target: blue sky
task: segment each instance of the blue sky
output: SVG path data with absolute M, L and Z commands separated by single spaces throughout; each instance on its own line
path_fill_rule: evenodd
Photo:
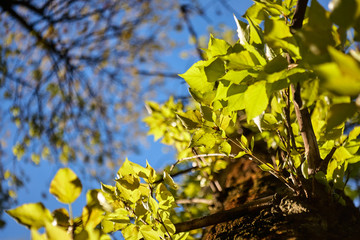
M 30 180 L 26 182 L 25 187 L 19 189 L 18 196 L 18 204 L 42 201 L 46 207 L 52 210 L 63 207 L 66 208 L 68 207 L 56 201 L 54 197 L 48 193 L 49 184 L 61 165 L 57 164 L 51 164 L 43 160 L 39 166 L 29 163 L 22 163 L 27 171 Z M 141 154 L 127 156 L 130 160 L 145 166 L 146 159 L 154 167 L 159 170 L 167 164 L 174 162 L 174 152 L 168 147 L 163 145 L 158 142 L 153 142 L 152 136 L 147 138 L 148 146 L 141 146 Z M 161 58 L 169 64 L 171 72 L 183 73 L 198 59 L 194 58 L 184 59 L 180 57 L 181 51 L 188 50 L 192 50 L 194 46 L 185 45 L 183 48 Z M 80 173 L 83 166 L 74 164 L 70 166 L 80 178 L 83 184 L 83 192 L 79 199 L 73 204 L 74 216 L 80 216 L 82 208 L 86 204 L 85 197 L 86 190 L 93 188 L 100 188 L 100 183 L 88 176 L 84 176 Z M 4 216 L 7 223 L 6 227 L 0 230 L 0 235 L 2 240 L 30 239 L 30 232 L 24 227 L 19 225 L 12 219 L 5 214 Z M 169 87 L 176 90 L 177 95 L 187 95 L 187 86 L 181 80 L 167 79 Z M 238 13 L 243 14 L 246 9 L 252 4 L 252 0 L 244 0 L 238 1 L 232 0 L 231 5 Z M 199 35 L 207 35 L 206 28 L 206 23 L 204 19 L 200 18 L 193 18 L 191 20 L 196 30 Z M 220 18 L 218 16 L 215 22 L 222 22 L 235 30 L 236 26 L 231 13 L 224 11 Z M 174 38 L 187 44 L 189 36 L 187 30 L 180 33 L 171 33 L 170 38 Z M 168 97 L 167 93 L 163 93 L 158 96 L 158 100 L 163 100 Z M 210 0 L 203 1 L 205 6 L 211 4 Z M 320 3 L 327 6 L 328 1 L 321 0 Z M 47 198 L 43 198 L 44 193 L 46 193 Z M 215 16 L 208 15 L 210 19 Z M 215 8 L 212 12 L 217 10 Z

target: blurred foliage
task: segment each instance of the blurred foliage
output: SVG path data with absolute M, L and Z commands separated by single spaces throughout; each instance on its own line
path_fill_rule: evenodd
M 194 31 L 188 33 L 194 19 L 201 20 L 203 25 L 217 31 L 219 35 L 232 32 L 215 19 L 211 20 L 206 15 L 228 13 L 230 5 L 216 2 L 217 11 L 205 9 L 201 1 L 185 1 L 137 0 L 133 1 L 97 0 L 90 1 L 76 0 L 55 1 L 51 0 L 32 1 L 24 0 L 0 1 L 0 35 L 0 92 L 2 105 L 0 112 L 2 116 L 0 131 L 1 169 L 0 174 L 2 189 L 1 208 L 8 207 L 9 199 L 16 196 L 16 189 L 22 185 L 26 175 L 26 170 L 16 163 L 16 159 L 29 163 L 38 164 L 45 160 L 66 165 L 72 162 L 84 164 L 83 172 L 102 179 L 109 178 L 117 165 L 124 160 L 123 155 L 140 151 L 145 129 L 139 124 L 144 108 L 141 103 L 148 99 L 160 99 L 172 94 L 182 98 L 184 93 L 171 86 L 182 83 L 164 56 L 177 57 L 184 55 L 188 58 L 199 58 L 195 48 L 200 47 L 201 41 L 188 45 L 188 39 L 203 38 Z M 134 137 L 140 141 L 134 142 Z

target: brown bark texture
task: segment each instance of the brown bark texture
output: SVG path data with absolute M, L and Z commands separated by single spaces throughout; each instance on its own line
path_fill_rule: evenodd
M 206 228 L 205 233 L 202 239 L 212 240 L 229 239 L 297 239 L 360 239 L 360 223 L 359 211 L 354 206 L 350 199 L 346 201 L 346 206 L 341 205 L 332 195 L 326 192 L 321 192 L 322 187 L 318 185 L 317 197 L 312 199 L 308 199 L 296 196 L 287 190 L 282 183 L 273 176 L 262 171 L 257 167 L 255 163 L 244 158 L 230 164 L 227 170 L 222 173 L 224 177 L 223 182 L 225 191 L 222 198 L 217 199 L 223 203 L 224 210 L 234 209 L 252 202 L 256 199 L 267 197 L 275 194 L 275 197 L 271 205 L 262 209 L 243 215 L 240 214 L 237 219 L 230 221 L 210 226 Z

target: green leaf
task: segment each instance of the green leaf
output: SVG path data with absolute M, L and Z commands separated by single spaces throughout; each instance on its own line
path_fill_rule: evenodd
M 219 58 L 215 58 L 215 59 L 205 65 L 204 66 L 204 71 L 208 82 L 214 82 L 218 80 L 219 78 L 225 74 L 225 69 L 224 62 Z
M 6 210 L 4 211 L 8 214 L 15 219 L 20 224 L 24 225 L 29 228 L 33 228 L 38 229 L 42 227 L 44 227 L 46 222 L 52 222 L 53 219 L 51 214 L 49 210 L 45 208 L 45 206 L 41 203 L 31 203 L 29 204 L 25 204 L 18 207 L 14 209 Z
M 194 64 L 184 73 L 178 75 L 181 77 L 189 84 L 190 88 L 201 94 L 205 94 L 205 93 L 210 91 L 213 90 L 214 84 L 213 82 L 208 82 L 208 81 L 204 68 L 208 62 L 204 61 L 199 61 Z
M 60 208 L 53 211 L 52 214 L 54 218 L 54 222 L 56 222 L 56 225 L 59 226 L 69 226 L 70 222 L 69 221 L 70 218 L 69 217 L 68 211 L 64 208 Z
M 229 111 L 233 111 L 242 110 L 246 108 L 246 106 L 245 93 L 248 88 L 248 87 L 244 85 L 240 85 L 232 84 L 228 89 L 227 93 L 228 107 Z
M 229 49 L 232 46 L 225 41 L 221 39 L 214 38 L 212 34 L 211 33 L 208 45 L 208 49 L 205 49 L 208 59 L 212 58 L 216 56 L 223 55 L 227 54 Z
M 262 129 L 265 130 L 274 130 L 278 128 L 278 121 L 275 117 L 275 116 L 269 113 L 265 113 L 262 118 L 261 120 L 261 124 L 260 124 Z
M 245 93 L 244 99 L 245 101 L 245 109 L 247 117 L 248 122 L 262 113 L 267 107 L 269 99 L 268 98 L 266 91 L 266 82 L 264 81 L 259 81 L 261 82 L 257 82 L 254 84 L 249 86 Z
M 245 135 L 241 135 L 241 144 L 244 148 L 248 148 L 248 140 L 246 136 Z
M 45 225 L 46 231 L 47 239 L 52 240 L 71 240 L 72 238 L 68 235 L 66 231 L 59 227 L 55 226 L 53 226 L 50 222 L 46 222 L 46 227 Z
M 261 170 L 266 171 L 270 171 L 274 170 L 274 168 L 271 164 L 267 163 L 265 164 L 260 164 L 259 167 Z
M 148 204 L 149 208 L 152 213 L 157 213 L 158 211 L 159 206 L 156 200 L 150 196 L 149 196 L 148 200 Z
M 34 240 L 47 240 L 46 236 L 44 235 L 46 234 L 41 234 L 34 228 L 32 228 L 31 231 L 31 239 Z
M 237 31 L 241 46 L 242 45 L 244 45 L 248 43 L 249 39 L 249 31 L 247 27 L 248 25 L 245 23 L 237 19 L 235 15 L 234 14 L 234 18 L 237 26 Z
M 182 232 L 184 233 L 179 233 L 174 235 L 173 238 L 175 240 L 184 240 L 188 239 L 189 232 Z
M 164 184 L 161 183 L 157 186 L 156 191 L 156 198 L 159 202 L 159 207 L 164 210 L 172 209 L 172 208 L 176 207 L 176 205 L 175 200 L 173 196 L 167 189 Z
M 215 144 L 216 139 L 214 135 L 211 133 L 206 133 L 204 129 L 200 129 L 196 131 L 192 137 L 189 148 L 190 147 L 203 146 L 209 149 L 211 149 Z
M 342 27 L 346 29 L 348 28 L 355 23 L 355 19 L 359 16 L 360 12 L 360 1 L 356 0 L 334 0 L 330 3 L 332 4 L 332 9 L 330 17 L 331 17 L 332 21 L 340 27 Z
M 301 167 L 301 171 L 304 178 L 307 179 L 309 178 L 308 173 L 308 161 L 306 160 L 302 162 Z
M 61 168 L 57 173 L 52 181 L 50 185 L 50 190 L 49 188 L 50 193 L 54 195 L 57 199 L 59 201 L 66 204 L 70 204 L 76 200 L 78 198 L 81 193 L 82 189 L 82 185 L 80 180 L 77 176 L 71 169 L 67 168 Z
M 206 121 L 213 122 L 212 115 L 213 110 L 210 107 L 201 105 L 200 107 L 201 115 Z
M 140 232 L 139 226 L 138 226 L 131 224 L 122 230 L 122 232 L 124 239 L 129 240 L 138 240 L 142 238 L 142 234 Z
M 261 65 L 259 61 L 254 54 L 249 51 L 242 51 L 240 52 L 232 53 L 221 57 L 226 63 L 226 65 L 227 69 L 238 70 L 250 69 L 257 65 Z
M 258 72 L 251 69 L 237 71 L 230 69 L 225 75 L 220 78 L 223 80 L 227 80 L 231 82 L 236 84 L 240 84 L 242 81 L 251 80 L 252 78 L 256 78 L 258 76 Z
M 341 103 L 339 104 L 335 104 L 331 106 L 330 111 L 328 115 L 327 124 L 326 128 L 329 130 L 334 128 L 345 122 L 348 118 L 350 118 L 356 113 L 357 109 L 355 103 Z
M 231 151 L 231 146 L 228 142 L 224 141 L 219 145 L 219 150 L 221 153 L 225 153 L 226 155 L 230 155 Z
M 108 214 L 105 217 L 106 220 L 111 221 L 115 223 L 121 224 L 124 227 L 128 224 L 130 223 L 129 215 L 130 215 L 128 211 L 123 208 L 119 208 L 115 210 L 115 211 Z
M 355 76 L 355 78 L 350 75 L 344 75 L 341 71 L 340 67 L 335 63 L 326 63 L 316 66 L 315 69 L 319 76 L 322 81 L 320 86 L 333 92 L 340 95 L 344 95 L 356 96 L 360 91 L 360 81 Z M 341 84 L 339 84 L 339 79 L 341 79 Z
M 354 156 L 350 153 L 349 152 L 345 147 L 341 146 L 342 147 L 337 148 L 333 156 L 334 160 L 335 158 L 336 160 L 339 164 L 339 165 L 344 163 L 344 161 L 348 159 L 353 157 Z
M 246 151 L 242 151 L 238 153 L 235 157 L 236 158 L 240 158 L 248 153 L 244 152 Z
M 136 174 L 137 175 L 142 178 L 147 179 L 151 178 L 155 174 L 155 170 L 147 163 L 146 168 L 143 167 L 133 162 L 130 162 L 130 166 L 131 165 L 133 169 Z
M 160 239 L 159 235 L 158 235 L 157 231 L 153 230 L 151 226 L 149 225 L 142 225 L 141 227 L 140 225 L 140 230 L 139 230 L 142 235 L 144 238 L 144 240 L 153 240 Z
M 357 138 L 360 134 L 360 126 L 355 126 L 357 127 L 354 127 L 351 131 L 348 136 L 349 137 L 349 141 L 350 141 Z
M 170 186 L 171 188 L 175 190 L 179 188 L 178 187 L 170 175 L 165 171 L 164 170 L 163 176 L 164 182 Z
M 252 6 L 247 9 L 245 15 L 250 17 L 258 23 L 256 24 L 260 24 L 266 18 L 268 14 L 266 13 L 267 9 L 264 12 L 264 5 L 260 4 L 259 5 L 256 1 Z
M 216 95 L 216 91 L 208 91 L 204 93 L 201 93 L 201 92 L 191 88 L 189 88 L 189 92 L 192 97 L 193 97 L 195 101 L 199 102 L 200 104 L 207 105 L 209 106 L 212 102 Z
M 265 42 L 273 49 L 277 49 L 281 48 L 287 50 L 291 56 L 295 58 L 299 58 L 300 54 L 299 49 L 297 45 L 297 43 L 293 36 L 290 32 L 289 26 L 286 24 L 285 20 L 281 19 L 265 18 L 264 31 L 265 31 L 264 36 Z
M 175 234 L 176 230 L 175 226 L 174 225 L 171 221 L 170 219 L 166 218 L 167 219 L 162 219 L 165 226 L 161 225 L 160 228 L 164 233 L 167 232 L 168 232 L 172 235 L 173 234 Z
M 178 118 L 179 118 L 186 129 L 190 130 L 195 129 L 201 127 L 202 123 L 202 117 L 199 111 L 195 110 L 191 111 L 188 111 L 185 113 L 180 112 L 176 114 Z
M 282 71 L 285 70 L 287 70 L 288 66 L 288 64 L 287 59 L 280 55 L 278 55 L 270 61 L 264 66 L 264 73 L 265 71 L 268 75 L 269 74 Z
M 321 79 L 324 87 L 338 94 L 343 95 L 357 96 L 360 92 L 360 67 L 358 63 L 355 59 L 350 56 L 339 51 L 332 47 L 328 48 L 329 53 L 334 62 L 330 63 L 326 63 L 319 66 L 315 68 Z M 340 84 L 339 79 L 342 79 Z
M 246 16 L 247 21 L 248 19 L 249 25 L 249 34 L 250 32 L 249 44 L 254 44 L 252 43 L 259 44 L 263 44 L 263 38 L 262 31 L 258 25 L 256 23 L 250 16 Z
M 82 215 L 81 217 L 83 226 L 91 229 L 95 229 L 97 225 L 99 225 L 102 220 L 104 217 L 104 211 L 98 208 L 87 206 L 86 205 L 83 209 Z

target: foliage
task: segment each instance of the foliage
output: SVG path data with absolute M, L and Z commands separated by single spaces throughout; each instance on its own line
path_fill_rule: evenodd
M 166 144 L 173 145 L 178 152 L 178 161 L 160 177 L 149 164 L 143 167 L 126 160 L 119 171 L 114 186 L 102 184 L 102 190 L 91 190 L 87 195 L 88 201 L 80 218 L 73 220 L 65 210 L 60 211 L 66 220 L 62 228 L 50 224 L 60 210 L 52 214 L 41 204 L 24 205 L 7 212 L 22 224 L 31 228 L 34 237 L 39 235 L 35 229 L 45 227 L 48 238 L 68 232 L 74 238 L 106 238 L 105 234 L 120 230 L 126 239 L 186 239 L 189 233 L 177 234 L 175 221 L 183 221 L 199 214 L 190 210 L 190 216 L 175 212 L 176 200 L 180 197 L 193 198 L 198 197 L 207 198 L 208 194 L 222 191 L 214 175 L 226 166 L 227 160 L 232 158 L 253 159 L 262 170 L 270 172 L 296 194 L 311 198 L 314 193 L 312 181 L 321 182 L 324 191 L 335 197 L 340 203 L 345 204 L 343 192 L 352 197 L 358 196 L 347 184 L 350 177 L 359 177 L 360 117 L 360 78 L 360 53 L 356 46 L 359 41 L 360 1 L 333 1 L 333 8 L 330 13 L 314 0 L 308 8 L 302 29 L 290 28 L 296 2 L 288 0 L 283 1 L 255 0 L 244 16 L 248 23 L 235 18 L 239 41 L 232 45 L 223 40 L 210 36 L 208 48 L 204 50 L 206 57 L 192 65 L 186 72 L 180 75 L 189 84 L 189 91 L 195 102 L 187 107 L 171 99 L 161 106 L 153 101 L 146 104 L 151 115 L 143 120 L 151 127 L 149 132 Z M 62 169 L 51 184 L 51 192 L 62 202 L 71 203 L 75 196 L 69 196 L 69 189 L 79 189 L 80 185 L 73 174 L 70 170 Z M 185 177 L 183 189 L 179 189 L 171 176 L 175 176 L 174 171 L 194 174 Z M 256 146 L 265 142 L 270 159 L 257 156 Z M 339 17 L 348 11 L 352 13 L 345 18 Z M 34 208 L 39 215 L 28 214 Z M 311 133 L 316 139 L 311 145 Z M 246 128 L 253 134 L 245 134 Z M 354 37 L 349 38 L 347 33 L 352 33 Z M 94 226 L 101 225 L 101 230 Z
M 135 1 L 93 0 L 89 1 L 75 0 L 34 0 L 24 1 L 10 0 L 0 2 L 0 20 L 2 27 L 0 31 L 0 91 L 2 106 L 0 110 L 2 122 L 0 129 L 1 168 L 0 208 L 7 208 L 16 201 L 16 190 L 24 184 L 24 178 L 27 172 L 22 163 L 37 165 L 44 161 L 66 165 L 72 163 L 85 165 L 83 174 L 90 174 L 103 180 L 110 179 L 116 166 L 122 162 L 125 154 L 135 153 L 139 152 L 139 143 L 130 140 L 129 135 L 144 141 L 145 129 L 139 124 L 145 110 L 141 104 L 145 99 L 156 98 L 166 92 L 176 95 L 182 94 L 176 89 L 170 88 L 171 82 L 180 79 L 166 61 L 165 53 L 186 51 L 185 55 L 192 56 L 193 46 L 182 46 L 189 36 L 187 29 L 194 17 L 203 17 L 209 14 L 208 9 L 203 9 L 198 0 L 187 4 L 182 1 Z M 219 21 L 211 21 L 215 30 L 222 34 L 218 27 Z M 227 11 L 221 3 L 216 3 L 219 9 Z M 174 39 L 173 35 L 184 37 L 184 40 Z M 203 25 L 210 25 L 209 20 Z M 201 42 L 197 42 L 196 47 L 200 46 Z

